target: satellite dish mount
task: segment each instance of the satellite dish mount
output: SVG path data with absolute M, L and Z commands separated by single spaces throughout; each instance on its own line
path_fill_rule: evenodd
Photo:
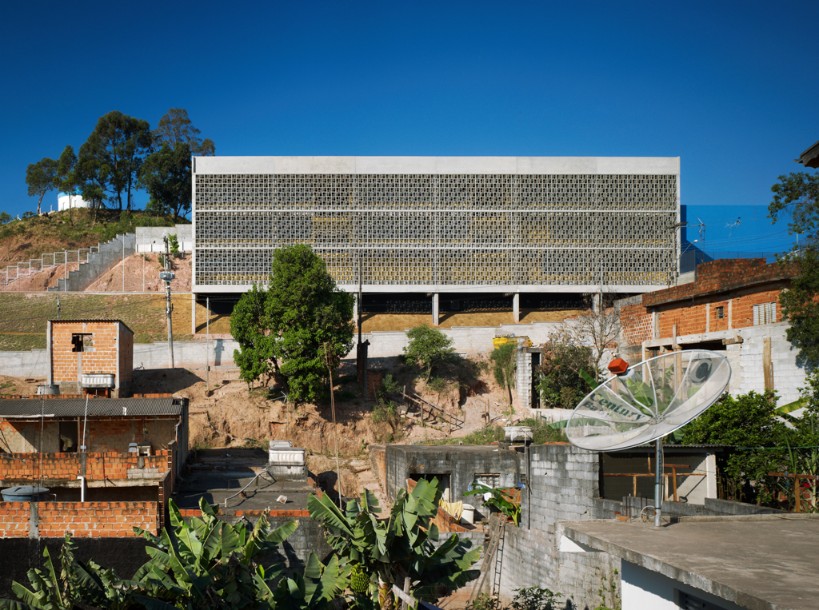
M 569 441 L 576 446 L 593 451 L 619 451 L 655 442 L 654 526 L 660 526 L 663 495 L 663 461 L 662 438 L 691 421 L 712 405 L 724 392 L 730 380 L 731 368 L 724 354 L 706 350 L 686 350 L 671 352 L 630 366 L 618 357 L 608 366 L 613 376 L 594 389 L 577 405 L 568 422 L 566 432 Z

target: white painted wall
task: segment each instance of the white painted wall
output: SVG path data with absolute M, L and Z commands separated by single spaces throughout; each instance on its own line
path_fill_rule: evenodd
M 805 370 L 796 364 L 797 351 L 785 337 L 789 325 L 785 321 L 780 323 L 754 326 L 730 330 L 681 336 L 677 338 L 677 343 L 684 349 L 689 345 L 705 341 L 742 339 L 726 346 L 726 354 L 733 370 L 728 391 L 733 395 L 745 394 L 751 391 L 764 392 L 763 350 L 765 339 L 770 337 L 774 383 L 774 387 L 779 397 L 779 404 L 786 404 L 798 399 L 800 395 L 800 388 L 804 386 L 806 378 Z M 643 342 L 643 348 L 670 344 L 670 339 L 658 339 Z
M 60 192 L 58 195 L 58 211 L 63 211 L 76 208 L 89 208 L 89 203 L 84 200 L 81 195 L 69 194 Z
M 701 600 L 709 602 L 725 610 L 742 610 L 740 606 L 684 584 L 658 573 L 629 562 L 623 560 L 621 572 L 621 610 L 679 610 L 678 600 L 680 591 L 691 594 Z

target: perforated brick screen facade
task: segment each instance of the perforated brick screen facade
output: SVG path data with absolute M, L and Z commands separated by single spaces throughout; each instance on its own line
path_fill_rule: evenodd
M 338 284 L 353 288 L 361 278 L 365 291 L 429 290 L 537 292 L 561 287 L 567 290 L 595 289 L 602 282 L 608 291 L 634 292 L 666 284 L 676 272 L 676 250 L 679 213 L 679 168 L 678 159 L 498 158 L 214 158 L 195 158 L 194 185 L 194 290 L 198 292 L 239 291 L 268 280 L 272 253 L 277 247 L 307 243 L 323 258 Z

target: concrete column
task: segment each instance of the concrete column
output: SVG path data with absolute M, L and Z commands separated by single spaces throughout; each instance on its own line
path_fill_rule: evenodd
M 514 323 L 520 323 L 520 293 L 514 293 L 513 298 L 512 307 L 513 305 L 513 319 Z
M 433 326 L 439 326 L 439 294 L 435 292 L 432 296 L 432 314 Z
M 710 332 L 710 319 L 711 303 L 705 303 L 704 308 L 705 306 L 705 331 L 706 333 Z
M 705 460 L 706 482 L 706 498 L 718 498 L 717 483 L 717 469 L 716 456 L 712 454 L 707 455 Z
M 194 335 L 196 334 L 196 297 L 194 293 L 191 293 L 191 334 Z
M 359 306 L 359 299 L 358 295 L 355 295 L 354 301 L 353 316 L 352 315 L 353 320 L 357 323 L 358 318 Z

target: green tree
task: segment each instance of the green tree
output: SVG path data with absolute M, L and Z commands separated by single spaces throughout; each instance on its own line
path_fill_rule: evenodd
M 556 333 L 545 343 L 541 364 L 538 371 L 539 378 L 538 387 L 544 408 L 574 408 L 585 395 L 593 389 L 598 375 L 591 348 L 577 344 L 564 333 Z
M 507 389 L 508 399 L 508 403 L 512 405 L 512 388 L 515 382 L 515 378 L 517 351 L 517 345 L 514 343 L 506 343 L 494 349 L 490 356 L 493 366 L 493 371 L 496 382 L 503 388 Z
M 28 165 L 26 173 L 27 192 L 29 196 L 34 196 L 38 197 L 37 208 L 37 214 L 41 214 L 41 207 L 43 199 L 46 193 L 58 187 L 58 162 L 50 158 L 44 158 L 36 163 Z
M 441 493 L 437 480 L 420 480 L 410 494 L 401 489 L 387 518 L 379 517 L 381 509 L 375 497 L 366 489 L 359 499 L 348 501 L 345 510 L 339 509 L 327 495 L 311 496 L 308 500 L 308 508 L 312 518 L 321 523 L 327 535 L 328 542 L 338 557 L 349 565 L 353 574 L 363 575 L 363 586 L 357 587 L 361 595 L 384 608 L 392 607 L 391 585 L 403 588 L 406 577 L 410 579 L 412 596 L 422 600 L 432 600 L 463 585 L 477 576 L 478 572 L 471 569 L 479 557 L 480 549 L 469 550 L 471 543 L 453 534 L 441 543 L 437 527 L 432 521 L 437 514 Z
M 452 345 L 452 340 L 439 330 L 426 325 L 421 325 L 411 329 L 406 333 L 409 341 L 403 352 L 407 362 L 420 368 L 426 380 L 429 380 L 434 369 L 450 360 L 454 354 L 454 349 Z
M 258 379 L 266 387 L 274 377 L 277 370 L 277 364 L 274 354 L 274 347 L 275 338 L 271 331 L 271 324 L 266 311 L 267 292 L 255 285 L 242 296 L 231 314 L 231 335 L 238 342 L 240 349 L 234 351 L 234 361 L 239 366 L 241 378 L 250 385 Z
M 802 247 L 791 256 L 784 257 L 782 263 L 796 265 L 796 274 L 788 290 L 782 293 L 780 300 L 783 313 L 790 323 L 787 333 L 788 340 L 799 350 L 799 362 L 811 370 L 819 367 L 819 291 L 819 172 L 797 172 L 779 177 L 779 182 L 772 186 L 773 198 L 769 206 L 769 214 L 773 222 L 777 222 L 784 215 L 790 214 L 789 233 L 802 237 Z
M 240 347 L 234 354 L 243 378 L 249 382 L 260 377 L 273 378 L 281 385 L 291 402 L 311 401 L 316 399 L 327 380 L 327 368 L 336 369 L 342 356 L 350 350 L 353 340 L 352 312 L 354 296 L 338 289 L 322 260 L 307 245 L 294 245 L 274 252 L 271 274 L 267 290 L 255 289 L 241 298 L 237 308 L 239 315 L 236 322 L 231 321 L 231 330 Z M 258 312 L 263 299 L 263 313 Z
M 177 108 L 171 108 L 160 120 L 157 127 L 153 132 L 153 136 L 156 142 L 173 146 L 180 144 L 187 144 L 190 151 L 193 155 L 204 156 L 215 154 L 215 146 L 212 140 L 200 137 L 201 131 L 193 125 L 185 109 Z
M 707 444 L 726 445 L 734 447 L 723 468 L 729 495 L 737 500 L 767 502 L 771 501 L 772 489 L 767 480 L 769 472 L 785 470 L 790 434 L 788 428 L 777 415 L 776 396 L 771 393 L 765 394 L 751 393 L 734 397 L 727 394 L 704 413 L 681 429 L 682 442 L 686 444 Z
M 58 186 L 64 193 L 73 194 L 79 189 L 81 185 L 76 172 L 77 158 L 73 148 L 70 145 L 65 147 L 57 162 L 57 180 Z
M 80 149 L 77 165 L 77 175 L 82 184 L 83 196 L 86 200 L 100 203 L 104 200 L 117 204 L 117 209 L 122 210 L 124 196 L 127 211 L 132 209 L 133 194 L 137 186 L 140 169 L 145 158 L 152 149 L 152 137 L 149 124 L 143 120 L 128 116 L 118 111 L 112 111 L 100 118 L 94 130 Z
M 215 151 L 214 143 L 209 139 L 201 139 L 200 130 L 193 126 L 185 109 L 172 108 L 160 120 L 157 129 L 153 131 L 154 151 L 148 155 L 140 171 L 140 182 L 149 193 L 148 211 L 158 215 L 172 215 L 177 218 L 184 217 L 190 212 L 192 199 L 191 184 L 192 180 L 191 159 L 193 155 L 213 155 Z

